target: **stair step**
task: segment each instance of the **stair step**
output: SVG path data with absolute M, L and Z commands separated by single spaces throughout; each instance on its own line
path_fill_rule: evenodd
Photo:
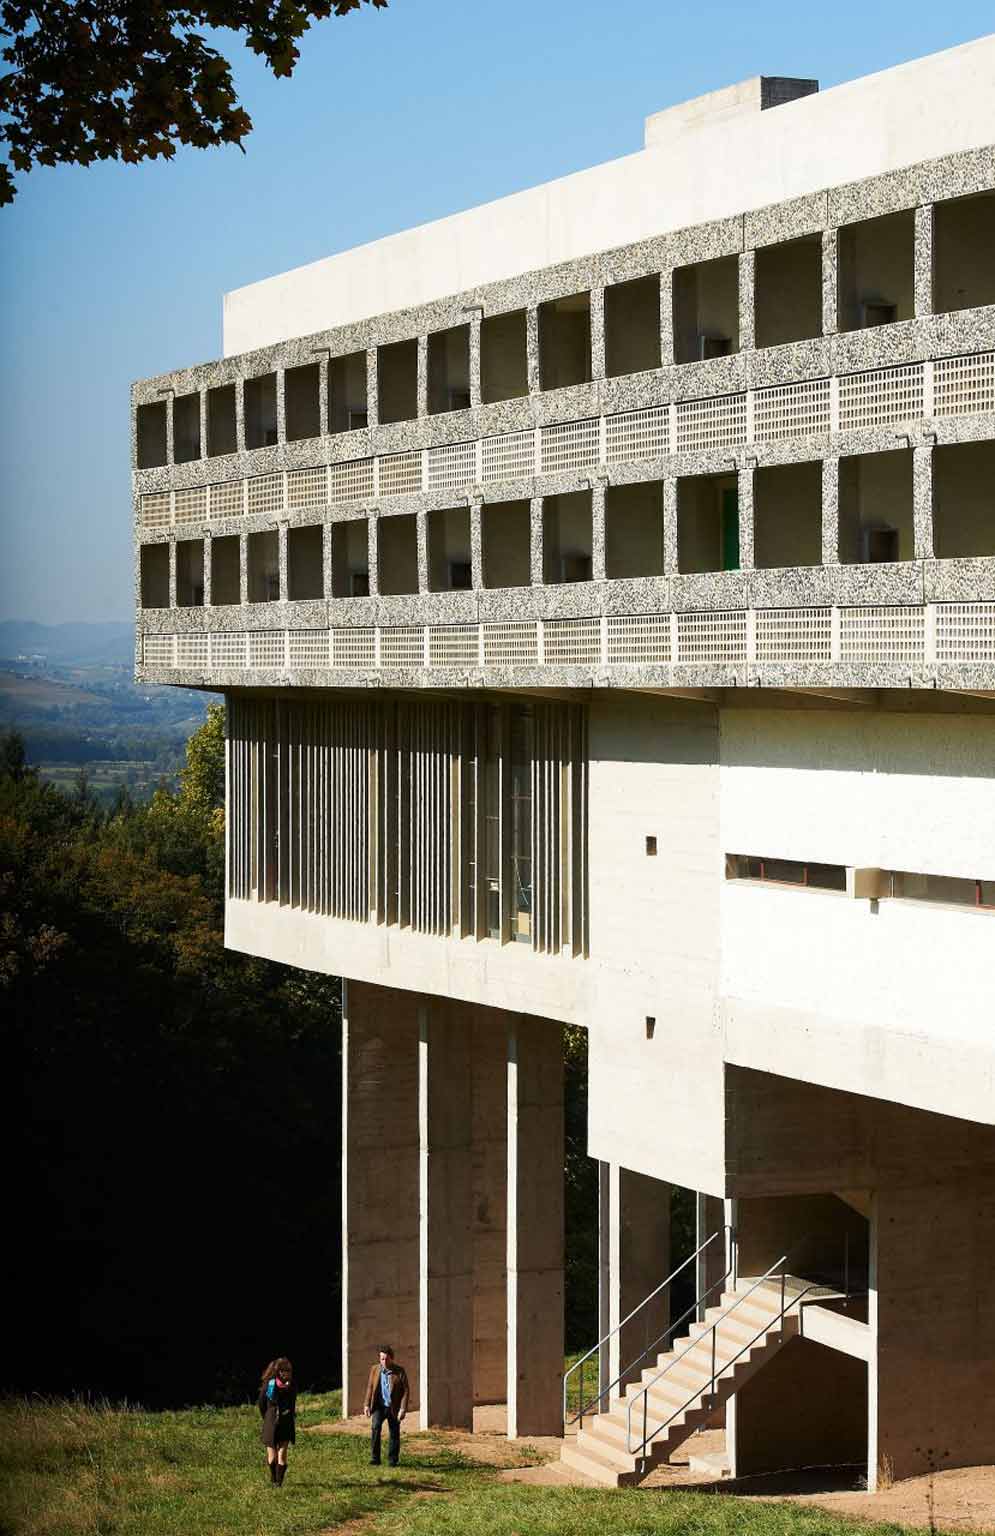
M 618 1487 L 629 1481 L 636 1481 L 635 1477 L 628 1477 L 609 1464 L 577 1447 L 572 1440 L 567 1440 L 561 1450 L 561 1465 L 581 1473 L 600 1485 L 611 1487 Z
M 579 1432 L 576 1438 L 576 1445 L 583 1454 L 598 1457 L 620 1472 L 633 1472 L 636 1468 L 636 1460 L 625 1448 L 624 1443 L 599 1432 L 601 1416 L 592 1422 L 592 1427 Z

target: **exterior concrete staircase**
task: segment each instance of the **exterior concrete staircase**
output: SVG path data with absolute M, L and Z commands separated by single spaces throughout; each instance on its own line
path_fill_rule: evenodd
M 697 1430 L 798 1331 L 800 1298 L 823 1288 L 792 1276 L 778 1275 L 763 1279 L 739 1278 L 734 1287 L 722 1293 L 719 1304 L 706 1310 L 703 1322 L 695 1322 L 626 1389 L 624 1397 L 611 1396 L 607 1410 L 585 1417 L 576 1436 L 566 1440 L 561 1451 L 561 1465 L 610 1487 L 637 1484 Z M 647 1439 L 643 1445 L 644 1406 Z

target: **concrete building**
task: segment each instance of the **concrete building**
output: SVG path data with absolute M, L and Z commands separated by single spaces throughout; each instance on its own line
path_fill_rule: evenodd
M 639 153 L 228 294 L 223 358 L 138 383 L 132 397 L 139 678 L 223 690 L 228 702 L 228 945 L 344 978 L 344 1403 L 355 1409 L 373 1346 L 386 1335 L 408 1364 L 424 1423 L 470 1424 L 475 1403 L 507 1402 L 509 1433 L 559 1432 L 563 1419 L 562 1024 L 589 1032 L 589 1153 L 602 1162 L 602 1335 L 582 1391 L 583 1427 L 563 1456 L 601 1481 L 632 1480 L 721 1411 L 736 1472 L 866 1458 L 870 1477 L 995 1460 L 995 38 L 820 92 L 813 80 L 759 78 L 650 117 Z M 674 1184 L 699 1192 L 700 1240 L 692 1314 L 671 1306 L 668 1200 Z

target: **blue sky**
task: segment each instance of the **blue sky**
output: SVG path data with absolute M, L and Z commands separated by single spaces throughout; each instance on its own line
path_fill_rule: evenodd
M 255 127 L 246 150 L 179 151 L 173 163 L 37 170 L 24 179 L 14 206 L 0 213 L 0 506 L 3 510 L 0 617 L 50 621 L 130 618 L 132 601 L 128 394 L 131 380 L 220 354 L 222 295 L 227 290 L 353 245 L 640 148 L 646 114 L 757 73 L 815 76 L 827 86 L 981 36 L 992 27 L 990 7 L 974 0 L 946 8 L 883 0 L 872 6 L 847 0 L 821 7 L 795 3 L 665 5 L 656 0 L 391 0 L 390 8 L 323 22 L 306 37 L 294 79 L 275 82 L 234 38 L 221 34 Z

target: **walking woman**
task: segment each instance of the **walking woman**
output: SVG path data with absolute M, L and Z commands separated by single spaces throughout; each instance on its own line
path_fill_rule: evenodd
M 271 1481 L 275 1486 L 282 1486 L 287 1470 L 288 1447 L 295 1439 L 296 1390 L 293 1384 L 293 1368 L 287 1357 L 277 1357 L 264 1370 L 261 1381 L 258 1404 L 262 1419 L 261 1436 L 266 1452 Z

